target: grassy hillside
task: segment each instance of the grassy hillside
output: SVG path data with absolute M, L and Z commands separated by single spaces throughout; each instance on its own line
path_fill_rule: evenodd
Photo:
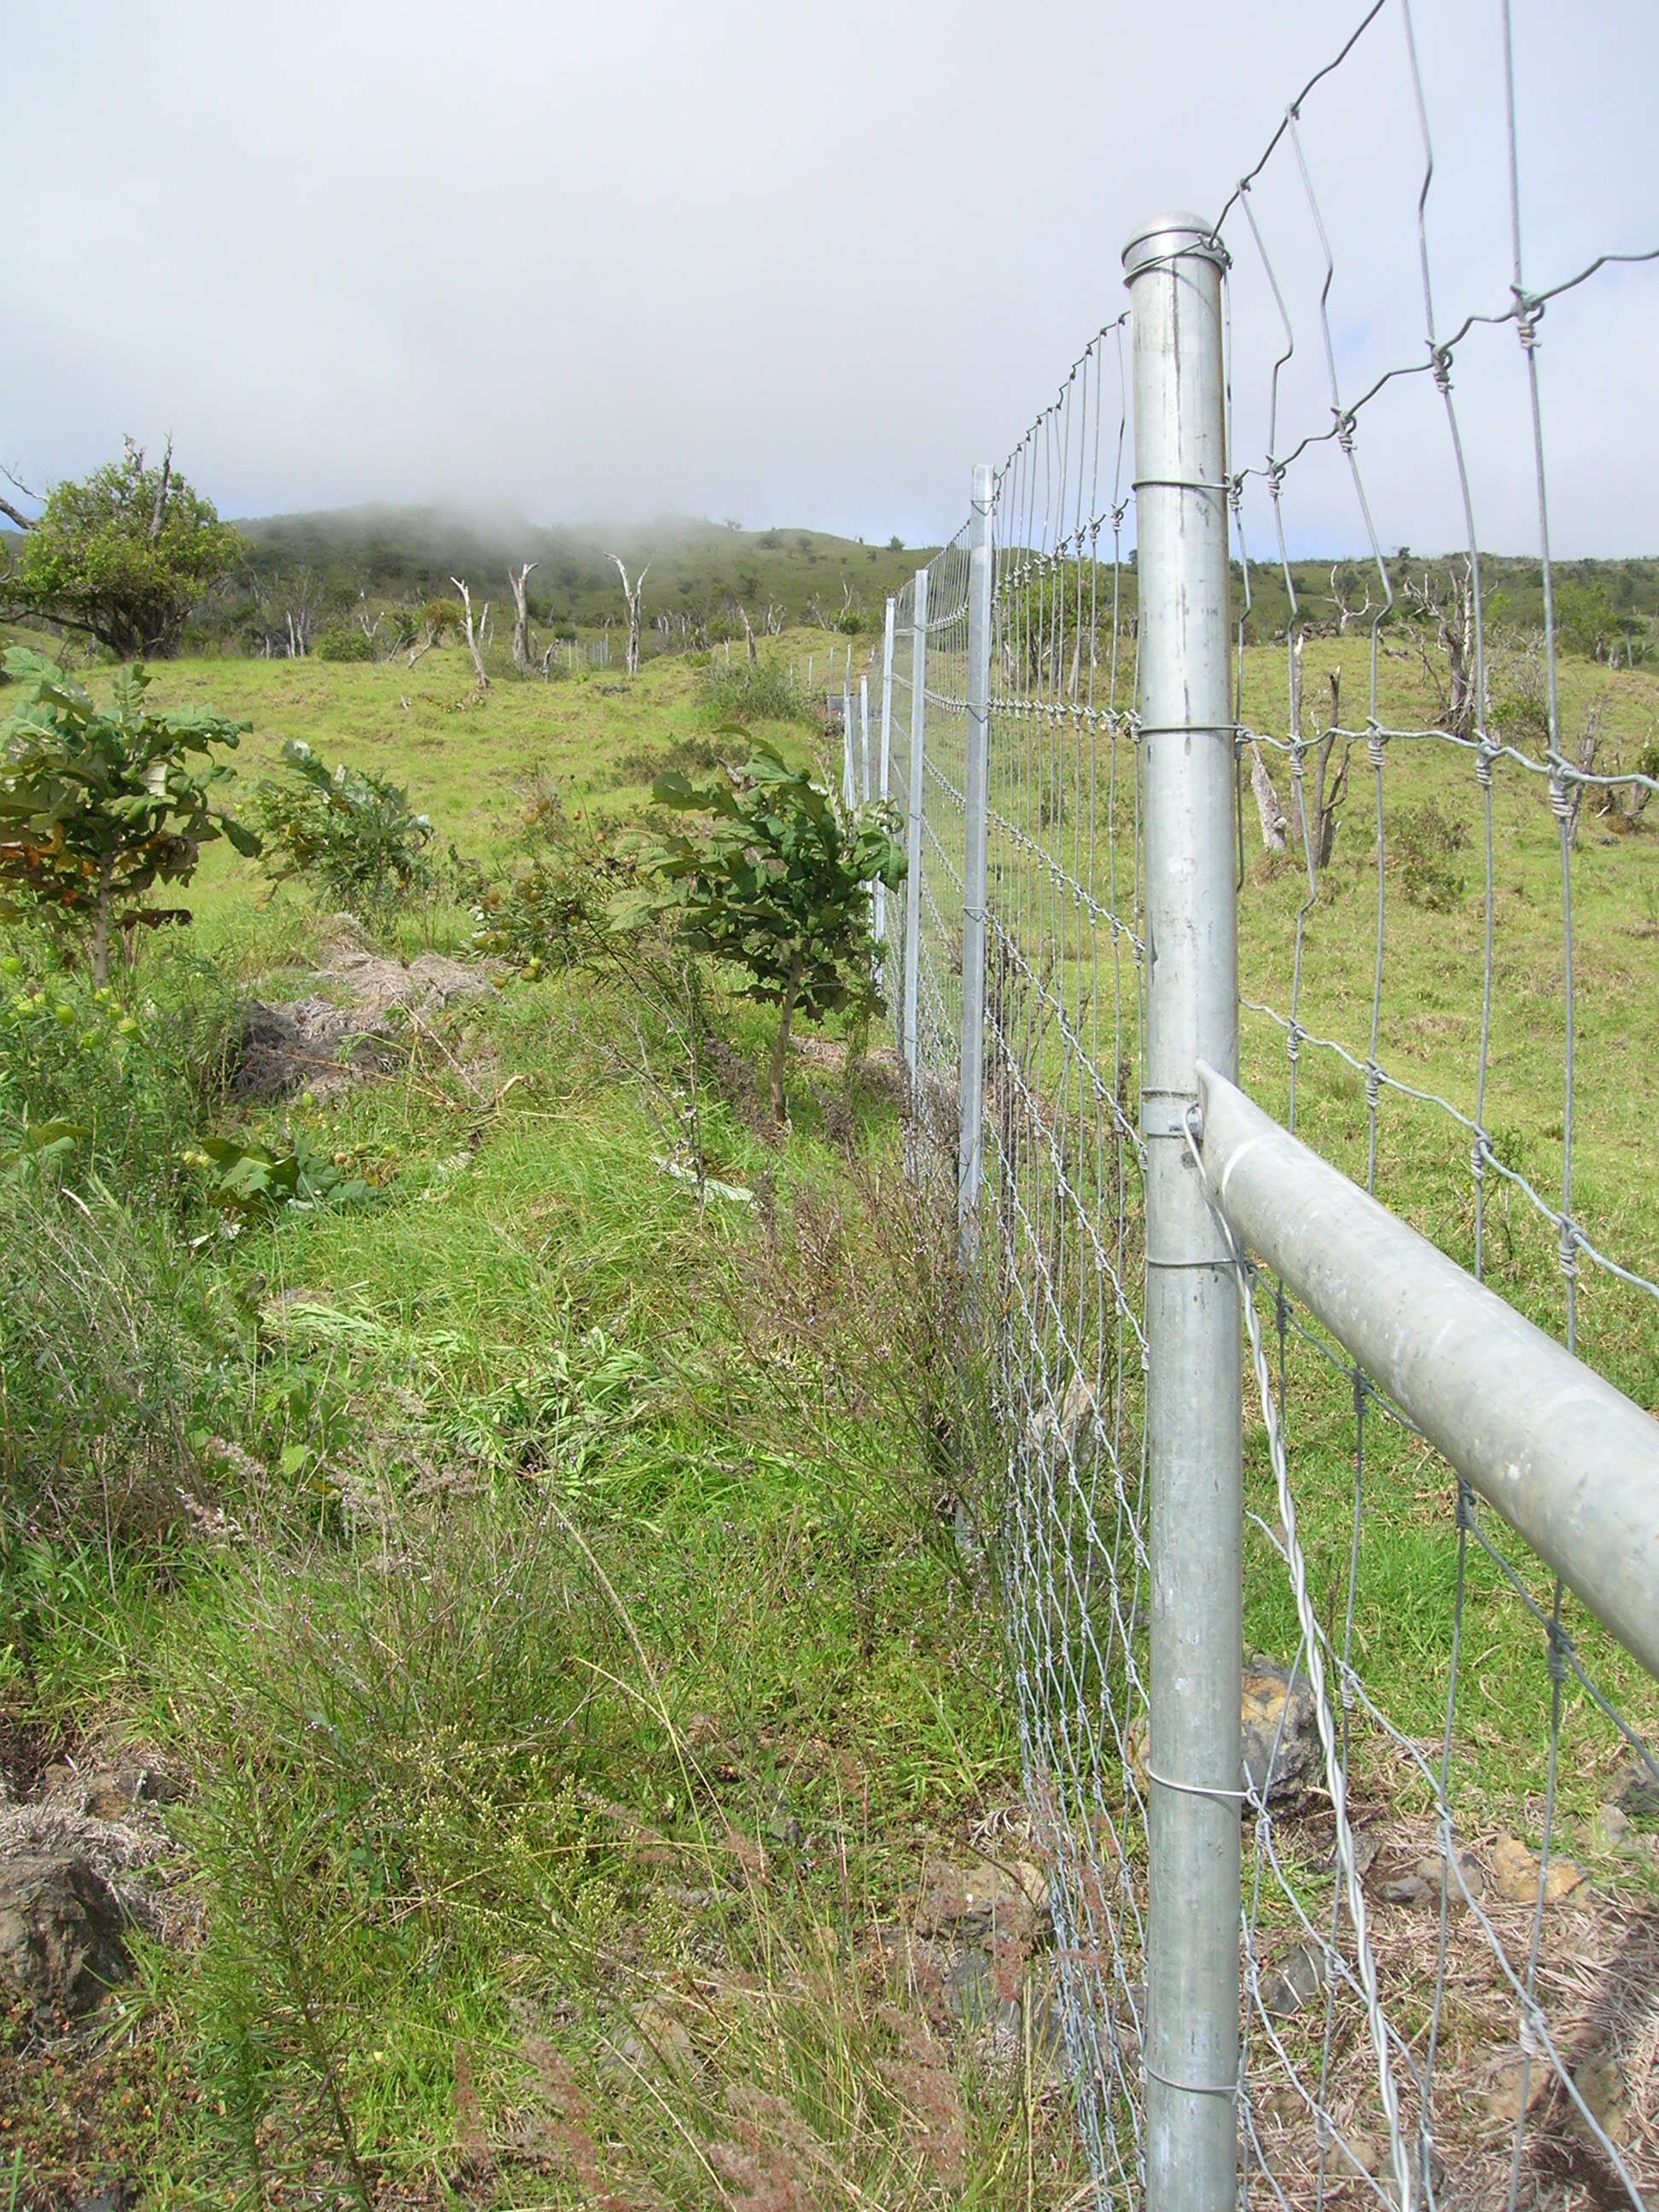
M 855 542 L 799 526 L 750 531 L 676 516 L 619 528 L 545 528 L 519 521 L 466 520 L 436 510 L 389 508 L 274 517 L 244 521 L 253 574 L 265 580 L 306 568 L 317 573 L 324 592 L 348 604 L 364 588 L 373 599 L 452 595 L 451 576 L 463 576 L 477 596 L 506 601 L 505 575 L 530 560 L 538 564 L 528 584 L 535 618 L 550 628 L 593 627 L 623 615 L 618 578 L 610 554 L 622 556 L 632 574 L 647 562 L 647 616 L 690 614 L 720 623 L 740 600 L 759 629 L 770 603 L 792 620 L 811 620 L 815 604 L 832 623 L 848 610 L 867 627 L 879 626 L 884 602 L 928 558 L 928 551 Z
M 143 945 L 138 969 L 101 1000 L 27 927 L 0 932 L 0 1836 L 69 1838 L 128 1900 L 130 1978 L 78 2023 L 15 2006 L 0 2026 L 0 2183 L 30 2212 L 120 2185 L 136 2207 L 731 2205 L 1075 2206 L 1086 2187 L 1050 2010 L 1054 1967 L 1031 1874 L 997 1589 L 949 1532 L 996 1466 L 952 1257 L 951 1196 L 906 1182 L 891 1062 L 833 1030 L 796 1054 L 792 1132 L 769 1129 L 762 1072 L 773 1018 L 707 972 L 695 1003 L 673 962 L 586 956 L 529 981 L 470 958 L 477 878 L 521 871 L 549 828 L 637 815 L 659 769 L 718 759 L 729 708 L 687 658 L 477 691 L 465 652 L 439 647 L 414 666 L 189 658 L 155 670 L 155 698 L 245 717 L 243 797 L 292 738 L 405 784 L 447 857 L 433 892 L 363 928 L 212 846 L 191 894 L 194 927 Z M 1653 825 L 1588 818 L 1572 862 L 1578 985 L 1577 1216 L 1617 1255 L 1659 1268 L 1649 1170 L 1659 1042 Z M 1388 911 L 1380 1059 L 1402 1081 L 1467 1106 L 1483 987 L 1481 797 L 1463 755 L 1397 744 L 1382 765 Z M 1563 1149 L 1559 843 L 1546 788 L 1501 768 L 1493 797 L 1498 909 L 1489 1122 L 1500 1151 L 1547 1192 Z M 1247 843 L 1240 957 L 1245 997 L 1283 1008 L 1301 949 L 1303 1027 L 1364 1053 L 1376 950 L 1376 789 L 1364 750 L 1320 889 Z M 1369 1688 L 1412 1735 L 1434 1738 L 1455 1554 L 1448 1493 L 1411 1438 L 1367 1430 L 1365 1562 L 1353 1627 Z M 1536 1633 L 1500 1576 L 1474 1563 L 1460 1784 L 1491 1832 L 1528 1827 L 1545 1741 Z M 1334 1605 L 1349 1541 L 1352 1394 L 1315 1364 L 1291 1373 L 1289 1412 L 1317 1601 Z M 1378 1189 L 1460 1257 L 1474 1236 L 1467 1137 L 1400 1091 L 1382 1103 Z M 1011 732 L 1001 798 L 1105 882 L 1112 830 L 1084 810 L 1101 781 L 1079 744 Z M 1600 1790 L 1626 1747 L 1571 1686 L 1563 1832 L 1600 1884 L 1650 1880 L 1595 1837 Z M 1579 1341 L 1644 1404 L 1659 1403 L 1659 1332 L 1639 1292 L 1586 1280 Z M 1298 1126 L 1358 1174 L 1370 1133 L 1363 1077 L 1309 1040 L 1297 1065 Z M 1659 678 L 1576 659 L 1563 686 L 1569 736 L 1598 708 L 1608 759 L 1632 757 L 1659 714 Z M 1501 1193 L 1488 1211 L 1490 1279 L 1554 1328 L 1563 1291 L 1547 1226 Z M 301 1010 L 319 1037 L 284 1098 L 254 1095 L 258 1002 Z M 241 1204 L 209 1146 L 311 1161 L 307 1203 Z M 1282 1576 L 1254 1532 L 1249 1638 L 1287 1661 L 1297 1640 Z M 1292 1070 L 1282 1028 L 1246 1017 L 1245 1079 L 1283 1113 Z M 1308 694 L 1362 685 L 1353 635 L 1308 647 Z M 1248 656 L 1245 708 L 1267 730 L 1281 718 L 1283 650 Z M 1413 726 L 1429 712 L 1416 661 L 1384 657 L 1385 714 Z M 1580 1645 L 1650 1733 L 1654 1691 L 1586 1632 Z M 951 1901 L 988 1852 L 1002 1887 L 988 1932 Z M 798 758 L 824 741 L 810 716 L 753 726 Z M 1067 939 L 1042 974 L 1061 1001 L 1083 988 L 1085 954 Z M 1262 1431 L 1247 1435 L 1249 1500 L 1274 1525 Z M 816 625 L 767 647 L 782 663 L 823 649 Z M 58 1120 L 77 1131 L 38 1158 L 23 1133 Z

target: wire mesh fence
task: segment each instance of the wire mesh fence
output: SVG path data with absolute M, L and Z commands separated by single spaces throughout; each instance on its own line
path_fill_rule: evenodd
M 1429 102 L 1407 0 L 1381 0 L 1299 94 L 1208 234 L 1228 255 L 1225 488 L 1231 523 L 1236 830 L 1227 880 L 1194 895 L 1238 902 L 1239 1082 L 1278 1122 L 1643 1409 L 1659 1409 L 1659 1215 L 1652 1203 L 1659 1066 L 1659 864 L 1652 841 L 1659 682 L 1551 554 L 1544 311 L 1591 325 L 1656 256 L 1620 246 L 1530 279 L 1508 9 L 1495 139 L 1508 166 L 1508 288 L 1448 313 Z M 1243 1834 L 1235 2185 L 1256 2203 L 1520 2205 L 1659 2203 L 1659 1700 L 1651 1675 L 1425 1436 L 1322 1318 L 1247 1252 L 1212 1166 L 1206 1183 L 1247 1310 L 1242 1769 L 1231 1792 Z M 970 526 L 894 606 L 888 787 L 911 836 L 911 880 L 887 908 L 889 999 L 913 1079 L 913 1138 L 955 1173 L 962 1112 L 963 919 L 973 838 L 987 854 L 979 1297 L 993 1329 L 1006 1480 L 995 1551 L 1007 1601 L 1032 1845 L 1048 1871 L 1066 2050 L 1101 2203 L 1172 2202 L 1147 2166 L 1149 1801 L 1164 1785 L 1151 1743 L 1146 1045 L 1149 988 L 1142 649 L 1129 316 L 1103 328 L 994 477 L 987 805 L 969 814 Z M 1405 86 L 1420 135 L 1400 200 L 1418 307 L 1355 344 L 1355 305 L 1375 270 L 1345 264 L 1321 185 L 1345 88 L 1364 106 L 1386 70 Z M 1534 555 L 1495 561 L 1483 519 L 1524 471 Z M 1426 485 L 1457 538 L 1431 561 L 1408 555 Z M 1659 1545 L 1659 1437 L 1649 1518 Z

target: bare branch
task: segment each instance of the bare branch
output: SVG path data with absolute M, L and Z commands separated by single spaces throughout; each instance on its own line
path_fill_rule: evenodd
M 167 501 L 171 484 L 171 467 L 173 450 L 173 435 L 168 432 L 161 471 L 154 503 L 148 534 L 149 541 L 153 544 L 158 540 L 164 520 Z

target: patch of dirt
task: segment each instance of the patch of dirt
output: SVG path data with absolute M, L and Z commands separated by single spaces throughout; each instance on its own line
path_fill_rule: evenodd
M 480 967 L 425 953 L 408 966 L 359 946 L 335 948 L 315 975 L 320 989 L 296 1001 L 271 1005 L 255 1000 L 244 1005 L 230 1051 L 230 1088 L 233 1097 L 252 1103 L 269 1103 L 307 1089 L 321 1103 L 367 1076 L 389 1073 L 399 1063 L 394 1047 L 454 1004 L 494 995 L 496 986 Z

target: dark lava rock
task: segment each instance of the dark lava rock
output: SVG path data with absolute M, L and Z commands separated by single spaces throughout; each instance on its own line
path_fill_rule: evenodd
M 123 1938 L 124 1909 L 106 1881 L 85 1858 L 40 1851 L 0 1859 L 0 1992 L 28 2001 L 41 2014 L 82 2013 L 98 2003 L 112 1984 L 127 1978 L 129 1962 Z

